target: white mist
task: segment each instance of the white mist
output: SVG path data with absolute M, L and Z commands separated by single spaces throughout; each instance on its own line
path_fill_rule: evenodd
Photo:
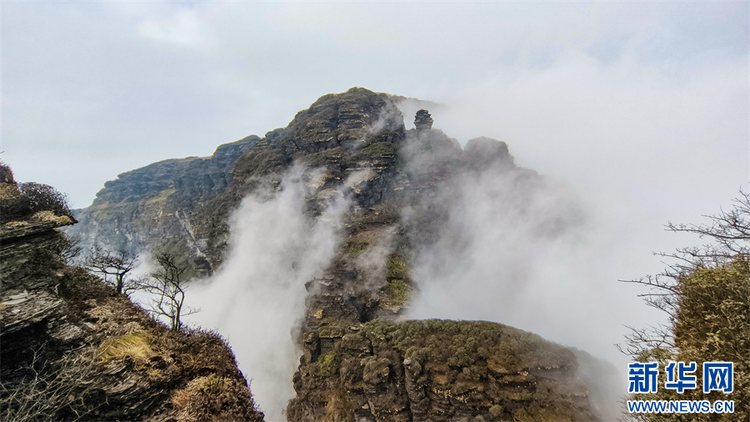
M 189 305 L 202 310 L 190 318 L 190 322 L 216 330 L 226 337 L 237 358 L 239 367 L 251 383 L 253 396 L 269 422 L 283 421 L 286 404 L 294 395 L 291 380 L 302 352 L 296 349 L 292 332 L 304 314 L 305 283 L 319 273 L 333 256 L 339 239 L 337 232 L 342 215 L 349 205 L 342 195 L 336 195 L 320 217 L 312 221 L 305 214 L 304 206 L 308 188 L 303 180 L 303 170 L 295 166 L 283 179 L 280 192 L 274 194 L 267 189 L 258 190 L 244 199 L 230 220 L 230 248 L 226 261 L 213 277 L 191 288 L 188 297 Z

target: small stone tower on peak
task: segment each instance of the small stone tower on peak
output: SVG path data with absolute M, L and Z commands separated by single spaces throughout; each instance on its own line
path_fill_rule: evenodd
M 415 119 L 414 123 L 417 130 L 420 131 L 426 129 L 431 129 L 433 124 L 433 119 L 427 109 L 421 109 L 416 112 Z

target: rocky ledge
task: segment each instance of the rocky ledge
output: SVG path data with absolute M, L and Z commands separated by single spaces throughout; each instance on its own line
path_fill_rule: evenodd
M 71 251 L 67 236 L 56 228 L 76 222 L 69 214 L 43 210 L 15 221 L 5 222 L 0 228 L 0 418 L 7 421 L 50 420 L 60 421 L 77 420 L 109 421 L 128 420 L 179 421 L 231 420 L 261 421 L 264 415 L 256 410 L 246 381 L 238 369 L 232 352 L 217 334 L 199 330 L 171 331 L 151 318 L 146 312 L 81 268 L 68 266 L 63 257 Z M 19 197 L 11 179 L 2 182 L 6 195 L 0 198 L 5 208 Z

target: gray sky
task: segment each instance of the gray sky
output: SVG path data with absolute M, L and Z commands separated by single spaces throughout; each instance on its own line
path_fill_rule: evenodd
M 2 159 L 13 167 L 17 180 L 48 183 L 69 194 L 75 207 L 87 206 L 104 183 L 121 173 L 166 158 L 210 155 L 218 145 L 287 125 L 294 115 L 322 95 L 356 86 L 438 102 L 446 106 L 433 112 L 436 126 L 462 142 L 483 135 L 506 141 L 518 163 L 556 179 L 580 202 L 601 248 L 592 248 L 590 279 L 617 286 L 617 296 L 635 300 L 637 289 L 614 282 L 659 271 L 664 265 L 651 252 L 697 243 L 694 238 L 663 232 L 665 222 L 701 222 L 701 216 L 726 208 L 741 186 L 747 187 L 750 110 L 748 104 L 748 2 L 664 2 L 572 3 L 567 2 L 437 3 L 70 2 L 18 2 L 2 1 Z M 653 315 L 625 306 L 612 322 L 639 326 Z M 414 116 L 405 116 L 410 127 Z
M 446 103 L 445 116 L 436 115 L 436 125 L 461 140 L 485 134 L 507 141 L 519 162 L 547 174 L 583 171 L 600 180 L 599 171 L 621 171 L 621 178 L 657 177 L 651 182 L 685 194 L 681 184 L 728 185 L 723 194 L 732 194 L 747 178 L 748 96 L 748 3 L 449 3 L 372 3 L 132 2 L 2 2 L 2 159 L 11 164 L 19 180 L 48 183 L 69 194 L 75 207 L 87 206 L 104 183 L 122 172 L 166 158 L 211 154 L 217 145 L 281 127 L 320 96 L 355 86 Z M 576 158 L 588 150 L 591 159 Z

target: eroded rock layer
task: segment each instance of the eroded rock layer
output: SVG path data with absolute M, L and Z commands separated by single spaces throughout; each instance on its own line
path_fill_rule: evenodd
M 71 246 L 65 235 L 55 228 L 76 223 L 72 216 L 44 210 L 15 221 L 6 222 L 0 228 L 0 418 L 8 421 L 129 420 L 177 421 L 230 420 L 262 421 L 264 415 L 256 410 L 246 380 L 237 368 L 232 352 L 217 334 L 198 330 L 172 331 L 151 319 L 147 313 L 82 268 L 67 266 L 63 258 Z M 6 191 L 13 192 L 13 186 L 5 186 Z M 2 195 L 1 201 L 9 200 L 9 195 Z M 14 185 L 12 180 L 3 184 Z

